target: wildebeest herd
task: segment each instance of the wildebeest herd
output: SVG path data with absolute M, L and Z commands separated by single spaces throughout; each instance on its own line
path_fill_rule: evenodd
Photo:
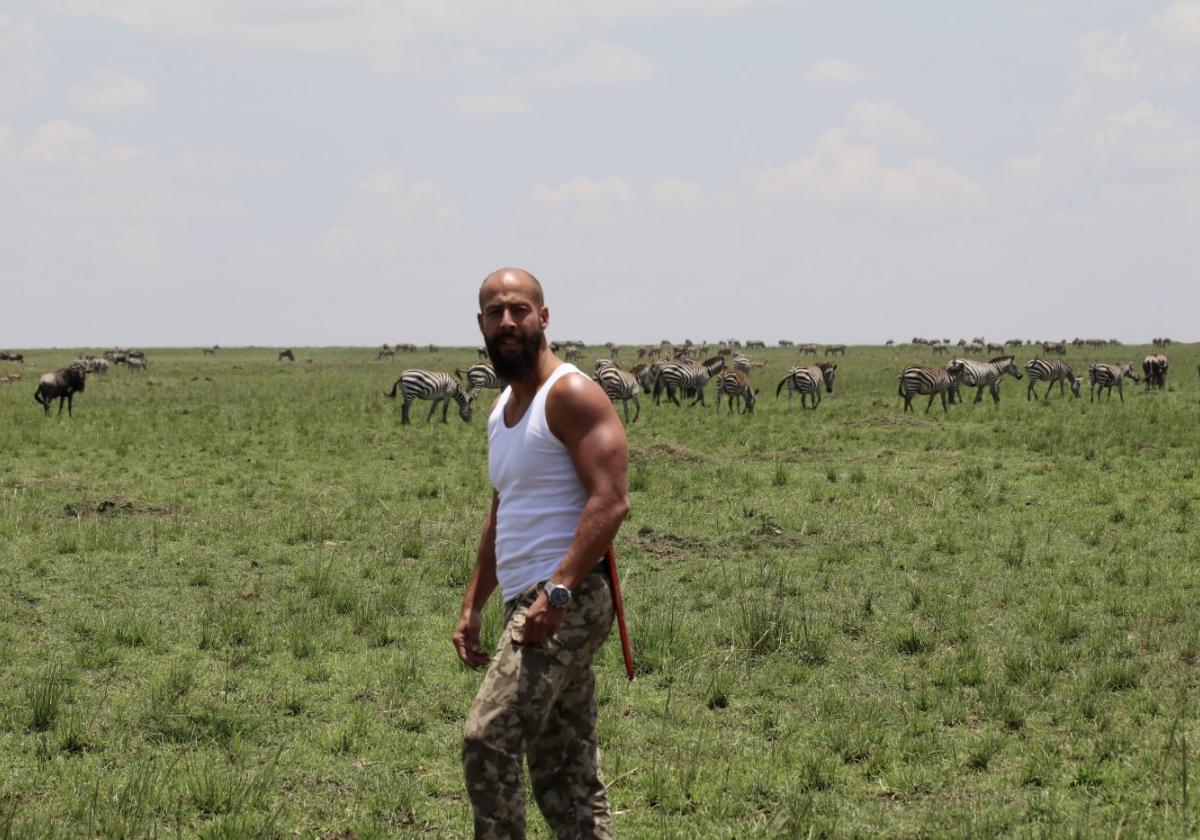
M 639 395 L 652 395 L 656 405 L 665 400 L 676 405 L 706 405 L 706 383 L 713 380 L 718 414 L 723 398 L 732 412 L 753 413 L 759 389 L 751 383 L 751 373 L 768 362 L 751 360 L 740 350 L 766 346 L 763 341 L 719 341 L 717 354 L 696 362 L 692 356 L 709 352 L 709 344 L 686 341 L 638 348 L 639 364 L 625 370 L 615 361 L 622 349 L 612 341 L 603 346 L 608 357 L 595 361 L 594 378 L 612 402 L 622 401 L 625 422 L 636 422 L 640 416 Z M 1110 347 L 1115 340 L 1078 339 L 1036 342 L 1042 352 L 1021 366 L 1013 355 L 998 355 L 985 362 L 956 356 L 942 366 L 908 365 L 897 375 L 897 391 L 904 411 L 913 411 L 913 396 L 927 396 L 926 413 L 939 396 L 945 413 L 957 401 L 961 387 L 976 388 L 974 403 L 980 403 L 986 390 L 998 404 L 1002 377 L 1027 378 L 1026 400 L 1047 399 L 1057 383 L 1061 399 L 1069 386 L 1074 398 L 1080 398 L 1083 380 L 1064 359 L 1068 347 Z M 487 360 L 449 373 L 414 369 L 404 371 L 385 395 L 402 398 L 402 424 L 410 423 L 410 406 L 416 399 L 432 402 L 426 420 L 431 420 L 439 404 L 446 423 L 450 401 L 456 402 L 461 420 L 471 421 L 475 401 L 484 390 L 505 387 Z M 65 368 L 41 375 L 34 397 L 48 415 L 54 399 L 72 415 L 73 395 L 84 390 L 87 375 L 107 373 L 110 365 L 123 364 L 132 370 L 148 370 L 142 351 L 115 348 L 98 357 L 90 355 L 74 360 Z M 1169 366 L 1167 356 L 1160 350 L 1143 358 L 1140 377 L 1131 362 L 1092 363 L 1088 366 L 1089 402 L 1115 390 L 1123 402 L 1123 380 L 1144 381 L 1147 389 L 1164 389 Z M 776 400 L 787 388 L 788 404 L 799 394 L 801 408 L 820 406 L 822 393 L 832 393 L 839 365 L 826 361 L 792 366 L 776 386 Z M 1015 338 L 1000 344 L 977 338 L 957 342 L 964 353 L 1026 346 Z M 583 342 L 571 341 L 551 344 L 568 360 L 579 360 Z M 927 346 L 935 354 L 948 352 L 949 340 L 917 338 L 911 344 Z M 394 347 L 384 344 L 375 358 L 390 358 L 397 352 L 414 352 L 414 344 L 397 343 Z M 780 340 L 779 347 L 795 347 L 800 355 L 819 353 L 817 344 Z M 824 345 L 825 356 L 847 354 L 845 344 Z M 0 361 L 24 362 L 23 354 L 0 351 Z M 292 349 L 280 350 L 279 360 L 296 361 Z M 20 380 L 20 372 L 2 375 L 0 384 Z M 1170 338 L 1154 338 L 1156 348 L 1170 347 Z M 215 355 L 219 346 L 201 348 L 205 355 Z M 1042 381 L 1048 386 L 1040 396 L 1035 386 Z M 630 419 L 629 402 L 635 405 Z

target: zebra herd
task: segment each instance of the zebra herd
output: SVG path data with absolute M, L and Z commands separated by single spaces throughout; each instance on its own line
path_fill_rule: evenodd
M 640 394 L 653 395 L 656 406 L 664 399 L 680 407 L 687 398 L 691 405 L 707 405 L 705 393 L 709 380 L 715 381 L 717 414 L 724 399 L 731 412 L 753 414 L 759 390 L 751 385 L 750 371 L 766 362 L 754 363 L 740 353 L 727 369 L 725 356 L 720 355 L 698 362 L 685 358 L 641 364 L 627 371 L 608 358 L 597 359 L 593 378 L 613 403 L 621 400 L 625 423 L 636 422 L 640 416 Z M 1062 399 L 1069 385 L 1073 398 L 1081 397 L 1082 380 L 1065 360 L 1036 357 L 1025 363 L 1023 373 L 1014 356 L 1002 355 L 985 362 L 958 357 L 941 367 L 907 365 L 896 378 L 904 412 L 915 411 L 911 402 L 915 396 L 928 396 L 927 414 L 939 396 L 945 413 L 950 403 L 961 402 L 959 390 L 963 386 L 977 390 L 973 402 L 979 404 L 987 391 L 995 404 L 1000 402 L 1000 383 L 1005 375 L 1020 380 L 1027 376 L 1026 401 L 1048 398 L 1056 383 Z M 443 404 L 442 419 L 446 423 L 451 399 L 458 403 L 460 418 L 470 421 L 473 404 L 483 390 L 504 388 L 489 362 L 479 362 L 452 374 L 419 370 L 406 370 L 386 394 L 389 398 L 403 394 L 402 423 L 408 424 L 410 404 L 417 399 L 433 402 L 426 420 L 431 420 L 439 403 Z M 801 408 L 817 409 L 824 393 L 832 393 L 839 365 L 822 362 L 792 367 L 779 382 L 774 393 L 777 400 L 786 386 L 789 409 L 794 396 L 799 394 Z M 1123 403 L 1123 380 L 1142 381 L 1130 363 L 1097 363 L 1088 366 L 1089 402 L 1111 396 L 1114 387 Z M 1164 388 L 1169 363 L 1165 355 L 1158 353 L 1145 357 L 1143 371 L 1147 387 Z M 1037 384 L 1045 382 L 1046 391 L 1039 396 Z M 635 405 L 632 419 L 629 410 L 629 402 Z

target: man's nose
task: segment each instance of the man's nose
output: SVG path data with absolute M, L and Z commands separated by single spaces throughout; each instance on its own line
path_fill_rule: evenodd
M 512 315 L 511 310 L 505 308 L 502 312 L 500 327 L 516 327 L 516 322 Z

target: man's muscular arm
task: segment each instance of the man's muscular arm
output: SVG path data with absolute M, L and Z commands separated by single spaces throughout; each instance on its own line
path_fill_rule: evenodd
M 458 626 L 452 638 L 460 660 L 469 667 L 478 668 L 487 663 L 488 655 L 480 646 L 481 613 L 488 599 L 497 586 L 495 542 L 498 495 L 494 492 L 490 510 L 484 524 L 477 552 L 477 559 L 463 598 Z
M 628 446 L 624 428 L 606 395 L 594 382 L 581 376 L 569 375 L 559 380 L 548 395 L 546 411 L 549 428 L 565 445 L 588 497 L 568 552 L 548 581 L 574 588 L 583 580 L 611 544 L 629 509 L 627 482 L 628 466 Z M 529 610 L 524 627 L 523 643 L 538 644 L 553 636 L 562 620 L 563 610 L 551 607 L 543 590 Z

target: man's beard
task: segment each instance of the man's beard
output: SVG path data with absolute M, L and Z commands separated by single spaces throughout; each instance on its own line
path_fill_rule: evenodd
M 485 346 L 490 360 L 498 378 L 507 382 L 528 380 L 536 371 L 544 333 L 539 328 L 524 337 L 523 344 L 516 353 L 507 354 L 502 351 L 500 341 L 505 338 L 521 338 L 520 334 L 515 332 L 500 333 L 491 338 L 485 337 Z

